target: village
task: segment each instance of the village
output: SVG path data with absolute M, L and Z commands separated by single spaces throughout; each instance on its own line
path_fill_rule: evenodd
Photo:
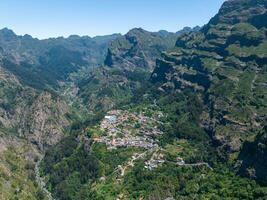
M 156 148 L 159 146 L 153 142 L 154 141 L 150 139 L 145 137 L 140 137 L 136 136 L 136 137 L 129 136 L 125 138 L 118 138 L 112 137 L 112 139 L 109 138 L 111 137 L 105 136 L 100 138 L 95 138 L 94 141 L 102 143 L 105 143 L 108 147 L 108 149 L 115 149 L 119 147 L 138 147 L 146 149 L 151 149 Z
M 135 113 L 132 113 L 128 111 L 116 110 L 111 110 L 107 114 L 101 122 L 100 126 L 100 130 L 104 131 L 106 134 L 106 136 L 95 137 L 92 139 L 96 142 L 104 143 L 107 145 L 108 149 L 112 149 L 120 147 L 137 147 L 147 149 L 154 149 L 159 146 L 155 143 L 158 142 L 149 136 L 155 135 L 153 136 L 164 134 L 158 129 L 159 120 L 153 118 L 145 116 L 143 113 L 139 114 Z
M 101 143 L 106 144 L 107 150 L 111 151 L 115 149 L 124 148 L 137 148 L 138 150 L 131 155 L 126 161 L 118 165 L 114 170 L 115 178 L 117 184 L 123 184 L 124 177 L 130 169 L 134 167 L 138 159 L 144 163 L 143 169 L 146 170 L 153 171 L 165 164 L 170 164 L 178 166 L 184 166 L 195 167 L 204 166 L 212 170 L 212 167 L 207 163 L 202 162 L 196 163 L 188 163 L 181 157 L 177 155 L 172 158 L 167 158 L 168 152 L 167 154 L 166 149 L 158 145 L 160 137 L 163 133 L 160 128 L 160 125 L 162 125 L 161 118 L 163 114 L 159 112 L 148 116 L 141 112 L 139 113 L 122 110 L 110 110 L 97 127 L 98 133 L 93 135 L 91 139 L 97 143 Z M 117 195 L 117 200 L 122 200 L 125 194 L 122 192 Z M 101 177 L 102 182 L 106 180 L 106 177 Z M 171 197 L 166 199 L 172 199 Z
M 152 153 L 152 157 L 144 162 L 146 170 L 153 170 L 167 161 L 165 159 L 163 153 L 159 153 L 161 149 L 157 143 L 158 141 L 153 136 L 159 136 L 163 134 L 159 127 L 158 127 L 161 123 L 160 118 L 164 115 L 161 113 L 156 113 L 154 117 L 149 117 L 142 113 L 137 113 L 121 110 L 110 110 L 101 122 L 99 127 L 102 132 L 106 134 L 99 136 L 92 137 L 94 142 L 103 143 L 106 145 L 108 150 L 124 147 L 125 148 L 133 147 L 145 149 L 145 152 L 138 155 L 133 155 L 133 160 L 136 160 L 138 158 L 143 158 L 147 155 Z M 185 164 L 183 158 L 177 157 L 175 163 L 181 165 Z M 129 161 L 132 166 L 134 161 Z

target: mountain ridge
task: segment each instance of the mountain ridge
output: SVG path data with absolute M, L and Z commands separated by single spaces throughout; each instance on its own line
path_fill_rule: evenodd
M 256 136 L 266 123 L 266 88 L 265 84 L 266 76 L 266 27 L 263 20 L 263 25 L 256 27 L 251 24 L 254 20 L 266 15 L 267 1 L 245 0 L 236 0 L 225 2 L 217 15 L 205 26 L 197 33 L 190 33 L 180 37 L 176 43 L 176 47 L 163 53 L 163 58 L 157 61 L 157 66 L 152 74 L 151 79 L 153 83 L 159 83 L 159 88 L 163 93 L 174 92 L 179 92 L 183 93 L 186 89 L 192 90 L 198 94 L 205 107 L 201 115 L 199 124 L 204 127 L 217 146 L 219 155 L 224 159 L 230 162 L 240 162 L 237 158 L 233 158 L 235 153 L 241 151 L 244 143 Z

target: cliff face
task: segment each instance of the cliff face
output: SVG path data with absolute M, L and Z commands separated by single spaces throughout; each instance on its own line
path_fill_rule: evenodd
M 27 138 L 32 142 L 37 144 L 41 149 L 51 146 L 59 142 L 63 138 L 64 134 L 64 130 L 70 125 L 70 121 L 67 120 L 65 116 L 69 109 L 68 105 L 63 101 L 58 98 L 54 99 L 50 93 L 44 92 L 39 94 L 34 101 L 26 111 L 25 110 L 20 114 L 25 115 L 20 122 L 18 127 L 20 127 L 19 133 L 23 134 Z
M 154 67 L 156 58 L 160 57 L 162 51 L 174 46 L 176 40 L 179 35 L 185 32 L 196 31 L 198 30 L 198 27 L 193 28 L 195 29 L 186 28 L 176 33 L 172 33 L 165 31 L 153 32 L 149 32 L 144 30 L 140 28 L 132 29 L 125 35 L 113 41 L 109 46 L 108 53 L 105 62 L 106 65 L 110 67 L 118 67 L 124 70 L 134 70 L 137 68 L 145 69 L 151 71 Z
M 247 0 L 233 0 L 225 2 L 219 12 L 200 32 L 186 34 L 178 38 L 175 48 L 169 50 L 163 53 L 162 59 L 157 60 L 157 65 L 151 77 L 151 81 L 159 86 L 160 90 L 166 93 L 171 92 L 176 93 L 182 92 L 189 89 L 194 91 L 201 97 L 205 107 L 201 119 L 201 124 L 211 136 L 218 147 L 218 151 L 221 156 L 226 159 L 234 152 L 239 152 L 243 145 L 244 141 L 250 141 L 267 122 L 267 91 L 266 87 L 267 73 L 267 36 L 267 28 L 265 19 L 266 17 L 267 1 Z
M 246 23 L 248 22 L 253 24 L 254 26 L 259 23 L 259 27 L 262 27 L 266 25 L 266 22 L 263 20 L 266 15 L 266 1 L 264 0 L 227 0 L 222 6 L 219 12 L 215 17 L 211 19 L 209 25 L 216 25 L 220 23 L 222 24 L 223 23 L 227 24 L 232 25 L 239 23 Z
M 9 134 L 11 133 L 15 135 L 28 138 L 32 142 L 38 145 L 42 149 L 57 143 L 63 136 L 64 128 L 68 126 L 70 122 L 66 119 L 65 115 L 69 109 L 68 105 L 58 97 L 54 97 L 48 92 L 41 91 L 41 92 L 31 88 L 23 86 L 15 76 L 2 68 L 0 68 L 0 74 L 1 78 L 0 82 L 1 86 L 0 91 L 0 131 Z
M 136 28 L 131 30 L 125 35 L 113 40 L 109 45 L 108 52 L 105 61 L 105 65 L 96 69 L 91 70 L 87 75 L 80 79 L 78 85 L 80 89 L 79 94 L 90 109 L 95 110 L 108 110 L 119 104 L 128 103 L 135 94 L 136 91 L 142 86 L 147 84 L 147 81 L 151 72 L 155 66 L 156 59 L 160 57 L 162 51 L 174 46 L 177 38 L 180 34 L 191 32 L 189 31 L 195 32 L 199 30 L 199 27 L 191 28 L 187 27 L 182 30 L 175 33 L 171 33 L 166 31 L 152 32 L 146 31 L 140 28 Z

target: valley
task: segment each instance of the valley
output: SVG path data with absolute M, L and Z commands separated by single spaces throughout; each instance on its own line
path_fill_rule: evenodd
M 124 35 L 120 34 L 93 37 L 72 35 L 66 38 L 61 37 L 39 40 L 28 35 L 20 36 L 7 28 L 0 30 L 0 199 L 7 200 L 151 200 L 199 200 L 265 200 L 267 196 L 267 31 L 266 18 L 267 0 L 226 0 L 218 12 L 204 27 L 185 28 L 176 32 L 159 31 L 152 32 L 139 28 L 134 28 Z
M 35 170 L 35 178 L 37 183 L 41 189 L 44 195 L 47 196 L 48 200 L 53 200 L 52 194 L 47 190 L 45 181 L 40 175 L 40 164 L 42 161 L 43 157 L 40 157 L 42 158 L 38 158 L 40 159 L 36 162 L 34 172 Z

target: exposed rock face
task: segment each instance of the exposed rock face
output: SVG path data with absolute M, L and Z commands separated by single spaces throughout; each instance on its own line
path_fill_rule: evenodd
M 108 110 L 119 104 L 126 103 L 134 96 L 136 91 L 144 84 L 145 86 L 151 72 L 155 66 L 155 60 L 160 57 L 162 51 L 174 46 L 178 35 L 185 33 L 199 31 L 199 26 L 192 29 L 187 27 L 176 33 L 172 33 L 165 31 L 153 32 L 149 32 L 139 28 L 134 29 L 130 31 L 125 35 L 111 42 L 105 61 L 106 66 L 104 66 L 91 70 L 83 79 L 79 81 L 80 95 L 91 110 Z
M 266 9 L 266 1 L 264 0 L 227 0 L 223 5 L 218 14 L 210 21 L 209 25 L 215 25 L 221 23 L 229 24 L 233 24 L 251 22 L 253 21 L 260 16 L 265 15 Z M 265 23 L 263 20 L 261 23 Z
M 225 2 L 217 15 L 199 32 L 186 34 L 178 38 L 175 48 L 171 49 L 164 53 L 162 59 L 157 60 L 157 65 L 151 77 L 152 82 L 158 84 L 161 91 L 170 92 L 182 92 L 189 89 L 194 91 L 202 97 L 202 101 L 206 106 L 203 112 L 202 121 L 201 125 L 204 126 L 217 144 L 220 154 L 224 157 L 241 149 L 244 142 L 256 134 L 266 123 L 267 103 L 267 92 L 266 88 L 267 72 L 266 64 L 267 62 L 267 41 L 266 22 L 258 20 L 266 17 L 267 0 L 231 0 Z
M 66 119 L 65 115 L 68 110 L 68 106 L 64 101 L 57 99 L 53 99 L 49 93 L 45 92 L 37 96 L 33 96 L 33 103 L 29 102 L 29 97 L 25 97 L 24 101 L 14 107 L 12 111 L 3 110 L 3 108 L 1 108 L 2 117 L 0 118 L 3 128 L 8 132 L 12 131 L 20 136 L 26 137 L 30 141 L 38 145 L 41 150 L 43 150 L 47 147 L 56 144 L 64 135 L 64 129 L 68 126 L 70 122 Z M 22 100 L 20 96 L 16 101 Z M 34 92 L 29 95 L 36 95 Z
M 25 127 L 27 129 L 22 130 L 24 135 L 32 142 L 37 144 L 42 150 L 47 146 L 53 145 L 57 143 L 61 140 L 64 135 L 64 130 L 69 124 L 64 115 L 68 112 L 68 107 L 66 103 L 62 101 L 58 98 L 57 99 L 53 99 L 50 93 L 45 92 L 40 94 L 30 107 L 28 111 L 26 120 L 22 121 L 22 124 L 18 125 L 21 127 Z
M 149 32 L 144 30 L 140 28 L 133 29 L 126 34 L 126 35 L 119 38 L 115 40 L 110 44 L 105 62 L 106 65 L 112 67 L 118 67 L 124 70 L 133 70 L 137 68 L 146 69 L 150 71 L 154 68 L 156 58 L 160 57 L 162 51 L 174 46 L 177 37 L 183 33 L 193 31 L 197 31 L 199 27 L 193 28 L 195 29 L 187 28 L 183 29 L 183 30 L 176 33 L 172 33 L 165 31 L 153 32 Z
M 65 115 L 68 111 L 68 105 L 57 97 L 53 98 L 51 94 L 47 92 L 40 92 L 28 87 L 24 87 L 15 76 L 2 68 L 0 68 L 0 82 L 1 86 L 0 91 L 0 128 L 4 130 L 4 132 L 10 133 L 20 136 L 24 136 L 34 143 L 36 143 L 42 149 L 48 146 L 55 144 L 63 137 L 64 128 L 70 124 L 66 119 Z
M 34 161 L 37 156 L 39 156 L 40 151 L 39 153 L 37 149 L 36 149 L 34 145 L 31 144 L 24 139 L 20 139 L 16 137 L 10 136 L 5 136 L 1 135 L 0 138 L 0 155 L 2 154 L 10 148 L 16 147 L 17 152 L 19 152 L 22 157 L 29 161 L 35 162 Z M 1 131 L 0 133 L 2 134 Z
M 70 124 L 65 115 L 69 110 L 69 107 L 56 91 L 60 88 L 59 82 L 67 81 L 71 72 L 76 72 L 83 67 L 89 68 L 93 65 L 103 64 L 106 53 L 108 43 L 119 36 L 119 34 L 91 38 L 86 36 L 82 37 L 76 36 L 71 36 L 67 38 L 54 38 L 43 40 L 39 40 L 28 35 L 20 36 L 16 35 L 12 30 L 5 28 L 0 31 L 0 131 L 7 135 L 10 134 L 26 138 L 33 143 L 37 144 L 40 149 L 45 149 L 49 146 L 56 144 L 64 135 L 64 129 Z

